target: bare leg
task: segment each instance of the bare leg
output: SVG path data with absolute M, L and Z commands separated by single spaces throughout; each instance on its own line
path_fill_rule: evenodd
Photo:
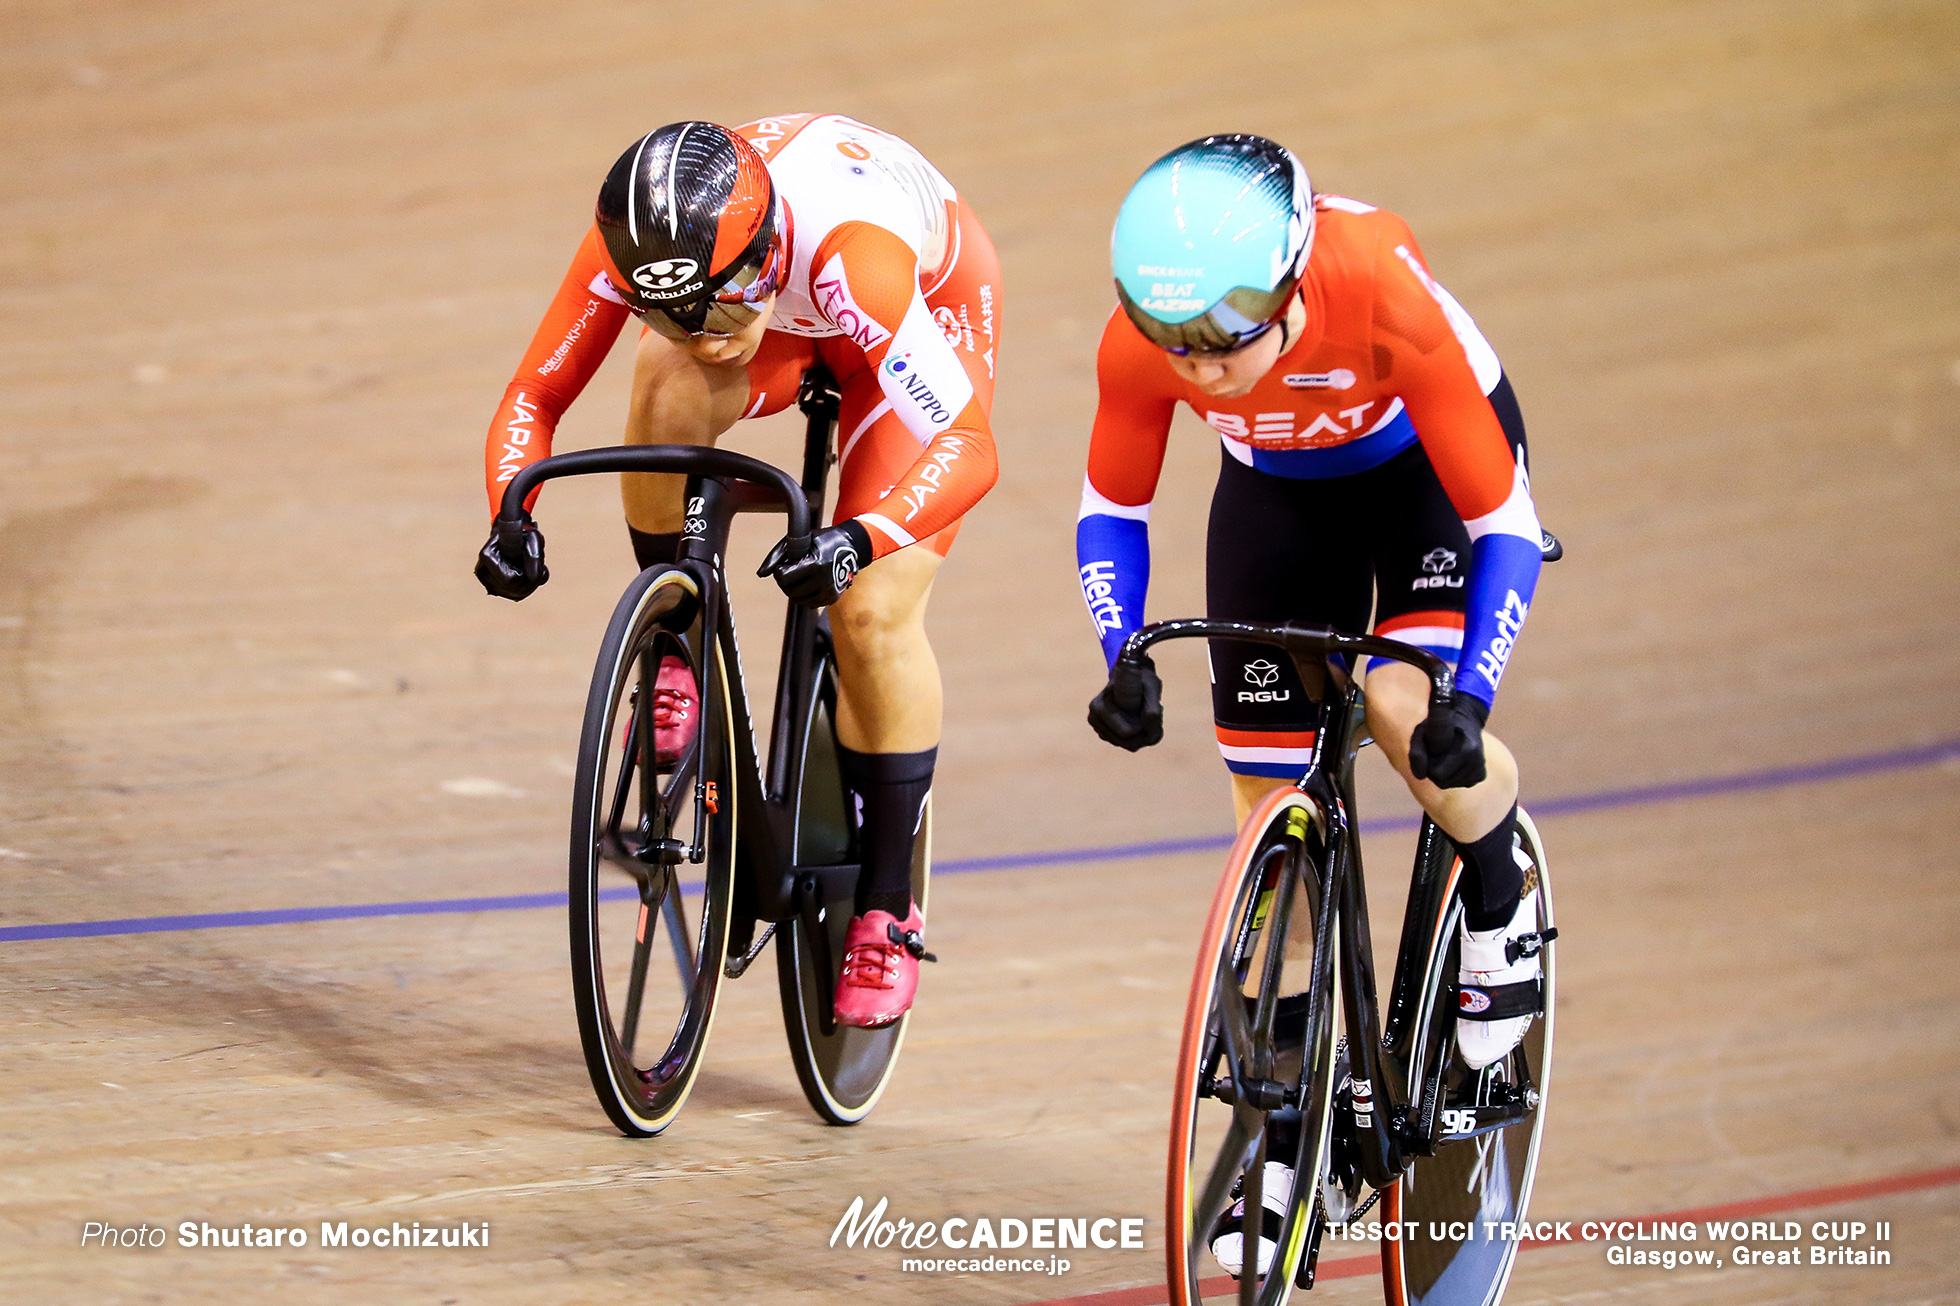
M 888 555 L 861 571 L 851 589 L 829 610 L 837 650 L 840 687 L 838 738 L 845 747 L 864 753 L 913 753 L 937 746 L 942 716 L 942 692 L 938 666 L 924 629 L 924 614 L 931 586 L 942 559 L 928 548 L 916 545 Z
M 1236 826 L 1242 826 L 1255 806 L 1274 790 L 1288 785 L 1293 782 L 1283 779 L 1232 773 L 1231 777 Z
M 1409 772 L 1408 749 L 1413 730 L 1427 716 L 1429 684 L 1426 675 L 1403 663 L 1384 663 L 1373 668 L 1365 682 L 1368 723 L 1378 745 L 1425 811 L 1460 846 L 1490 833 L 1518 801 L 1518 773 L 1515 759 L 1502 742 L 1486 730 L 1483 737 L 1487 772 L 1486 780 L 1469 788 L 1444 790 L 1425 780 L 1415 780 Z

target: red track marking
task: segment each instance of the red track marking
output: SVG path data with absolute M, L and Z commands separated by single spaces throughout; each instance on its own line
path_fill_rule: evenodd
M 1723 1204 L 1634 1217 L 1638 1222 L 1701 1221 L 1712 1219 L 1739 1219 L 1801 1209 L 1838 1205 L 1851 1201 L 1960 1185 L 1960 1165 Z M 1165 1306 L 1169 1293 L 1163 1285 L 1149 1285 L 1029 1304 L 1033 1306 Z M 1321 1263 L 1317 1269 L 1316 1282 L 1378 1273 L 1382 1262 L 1378 1253 Z M 1232 1293 L 1236 1280 L 1222 1276 L 1199 1283 L 1204 1297 Z M 1523 1251 L 1591 1244 L 1531 1239 L 1520 1244 Z

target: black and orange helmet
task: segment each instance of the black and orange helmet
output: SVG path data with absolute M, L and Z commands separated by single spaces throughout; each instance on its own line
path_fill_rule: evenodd
M 637 141 L 615 163 L 599 193 L 595 216 L 610 260 L 609 277 L 632 309 L 661 334 L 678 339 L 702 333 L 731 334 L 747 326 L 780 286 L 786 269 L 783 214 L 766 164 L 754 147 L 734 132 L 713 123 L 694 121 L 665 125 Z

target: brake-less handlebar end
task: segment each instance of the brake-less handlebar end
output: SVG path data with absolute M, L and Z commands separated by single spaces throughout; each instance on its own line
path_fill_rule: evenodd
M 770 576 L 787 560 L 801 557 L 809 553 L 813 537 L 808 534 L 796 535 L 785 535 L 770 550 L 756 571 L 757 578 Z

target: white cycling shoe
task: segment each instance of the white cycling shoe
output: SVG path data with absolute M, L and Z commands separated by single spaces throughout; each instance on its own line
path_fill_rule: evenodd
M 1278 1162 L 1267 1161 L 1262 1180 L 1263 1221 L 1258 1242 L 1257 1273 L 1262 1276 L 1270 1271 L 1275 1256 L 1283 1218 L 1292 1194 L 1294 1170 Z M 1210 1250 L 1220 1266 L 1232 1277 L 1239 1278 L 1244 1265 L 1243 1242 L 1244 1200 L 1235 1184 L 1235 1200 L 1214 1224 L 1209 1241 Z
M 1513 855 L 1525 872 L 1524 892 L 1509 924 L 1489 931 L 1472 931 L 1459 924 L 1459 1005 L 1455 1036 L 1462 1061 L 1474 1071 L 1497 1062 L 1517 1046 L 1543 1004 L 1540 951 L 1549 938 L 1539 937 L 1538 892 L 1536 871 L 1522 848 L 1514 845 Z

